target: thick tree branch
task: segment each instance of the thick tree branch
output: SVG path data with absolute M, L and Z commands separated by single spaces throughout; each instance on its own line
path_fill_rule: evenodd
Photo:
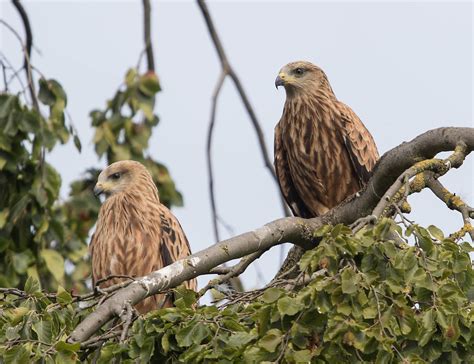
M 213 268 L 225 262 L 251 254 L 258 250 L 265 250 L 282 243 L 289 241 L 309 248 L 312 238 L 311 231 L 320 226 L 320 219 L 306 220 L 294 217 L 279 219 L 253 231 L 242 234 L 214 245 L 209 248 L 178 261 L 147 276 L 130 283 L 127 287 L 116 292 L 114 296 L 108 299 L 92 313 L 71 333 L 70 341 L 75 342 L 85 341 L 103 325 L 115 316 L 119 316 L 123 310 L 125 301 L 133 306 L 148 295 L 152 295 L 170 288 L 175 287 L 184 281 L 207 273 Z
M 323 216 L 307 220 L 294 217 L 279 219 L 251 232 L 242 234 L 214 245 L 185 259 L 176 262 L 147 276 L 136 280 L 118 291 L 81 322 L 71 334 L 70 342 L 83 342 L 93 335 L 99 328 L 115 316 L 119 316 L 124 308 L 124 302 L 129 302 L 132 306 L 147 296 L 175 287 L 185 281 L 209 272 L 214 268 L 225 262 L 251 254 L 286 242 L 290 242 L 305 249 L 314 245 L 312 232 L 324 224 L 350 224 L 359 218 L 370 214 L 381 198 L 403 172 L 421 160 L 431 159 L 437 154 L 444 151 L 454 151 L 461 141 L 466 145 L 465 154 L 469 154 L 474 148 L 474 128 L 439 128 L 427 132 L 409 142 L 404 143 L 388 152 L 380 159 L 368 184 L 358 197 L 353 196 Z

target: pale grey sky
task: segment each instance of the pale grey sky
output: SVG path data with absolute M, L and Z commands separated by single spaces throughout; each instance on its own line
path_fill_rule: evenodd
M 273 156 L 273 129 L 280 117 L 285 97 L 284 90 L 275 91 L 274 80 L 281 66 L 293 60 L 308 60 L 319 65 L 326 71 L 337 97 L 352 107 L 374 136 L 381 153 L 429 129 L 442 126 L 472 126 L 473 84 L 472 59 L 473 39 L 473 3 L 435 2 L 227 2 L 209 2 L 209 7 L 231 62 L 241 79 L 264 130 L 269 152 Z M 79 155 L 71 145 L 57 148 L 48 158 L 63 174 L 63 197 L 68 194 L 68 185 L 88 167 L 105 165 L 96 159 L 91 143 L 93 132 L 88 114 L 93 108 L 102 108 L 121 82 L 127 69 L 135 65 L 142 47 L 142 10 L 140 1 L 35 1 L 24 1 L 32 23 L 36 46 L 42 54 L 33 53 L 33 62 L 45 75 L 60 80 L 68 95 L 68 106 L 83 143 L 83 152 Z M 156 110 L 162 120 L 151 139 L 150 153 L 168 166 L 184 198 L 185 206 L 174 210 L 189 238 L 194 252 L 213 244 L 213 240 L 205 158 L 205 142 L 210 110 L 210 97 L 220 71 L 218 59 L 197 6 L 194 2 L 154 2 L 152 23 L 157 73 L 161 79 L 163 90 L 159 95 Z M 226 81 L 219 103 L 214 148 L 217 200 L 221 216 L 232 226 L 236 234 L 253 229 L 282 215 L 275 185 L 264 168 L 253 129 L 232 84 Z M 423 225 L 435 224 L 449 231 L 458 228 L 462 219 L 426 192 L 410 198 L 414 211 L 410 217 Z M 441 180 L 454 191 L 473 204 L 473 159 L 471 155 L 460 171 L 452 171 Z M 16 65 L 21 65 L 19 45 L 12 36 L 0 27 L 0 48 Z M 272 249 L 257 264 L 267 281 L 279 267 L 279 249 Z M 1 0 L 0 17 L 22 32 L 18 18 L 9 1 Z M 252 267 L 243 275 L 248 289 L 257 286 L 256 270 Z M 200 286 L 207 282 L 207 278 L 200 278 Z M 223 237 L 229 237 L 225 230 L 221 230 Z

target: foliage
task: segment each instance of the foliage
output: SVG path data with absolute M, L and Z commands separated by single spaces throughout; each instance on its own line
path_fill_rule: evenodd
M 86 291 L 86 281 L 90 274 L 90 266 L 87 260 L 87 242 L 98 215 L 100 201 L 94 196 L 92 191 L 100 170 L 93 168 L 87 170 L 83 178 L 72 183 L 69 199 L 58 202 L 61 183 L 60 173 L 45 161 L 46 152 L 50 152 L 58 142 L 65 144 L 72 135 L 76 147 L 80 152 L 81 144 L 72 126 L 68 126 L 65 121 L 66 95 L 58 81 L 41 79 L 39 83 L 38 99 L 48 111 L 48 117 L 43 117 L 43 110 L 36 110 L 23 104 L 20 96 L 7 93 L 0 94 L 0 186 L 3 192 L 0 197 L 0 287 L 18 287 L 24 285 L 28 276 L 34 277 L 40 281 L 42 288 L 56 291 L 58 284 L 78 292 Z M 125 84 L 108 103 L 105 110 L 91 111 L 92 125 L 96 130 L 94 138 L 95 149 L 99 157 L 105 155 L 108 163 L 123 159 L 133 159 L 143 162 L 150 171 L 159 189 L 162 202 L 169 206 L 182 204 L 181 194 L 177 191 L 166 167 L 146 154 L 153 127 L 158 124 L 158 118 L 153 112 L 156 94 L 160 89 L 157 77 L 154 73 L 139 74 L 133 69 L 127 72 Z M 65 272 L 65 264 L 70 268 Z
M 160 192 L 160 201 L 168 206 L 182 206 L 182 195 L 177 191 L 166 167 L 146 154 L 153 127 L 158 124 L 159 120 L 157 115 L 153 113 L 156 93 L 161 90 L 156 73 L 150 71 L 140 76 L 135 69 L 130 69 L 125 76 L 125 83 L 123 91 L 119 89 L 112 99 L 108 102 L 105 110 L 95 110 L 91 112 L 92 126 L 96 128 L 94 139 L 95 149 L 99 157 L 106 155 L 108 164 L 120 160 L 131 159 L 139 161 L 145 165 L 150 172 Z
M 290 363 L 306 362 L 447 363 L 472 362 L 474 350 L 473 322 L 474 318 L 473 271 L 469 254 L 473 248 L 466 241 L 458 245 L 446 238 L 438 228 L 431 226 L 427 229 L 412 224 L 403 230 L 393 220 L 385 219 L 374 227 L 363 230 L 355 235 L 345 226 L 325 226 L 314 233 L 322 241 L 317 247 L 305 253 L 299 264 L 306 273 L 299 281 L 287 281 L 291 287 L 272 287 L 256 292 L 253 298 L 193 309 L 196 293 L 178 288 L 176 307 L 158 310 L 136 320 L 126 344 L 110 338 L 101 348 L 100 364 L 116 358 L 126 362 L 200 362 L 271 362 L 279 360 Z M 66 337 L 85 311 L 77 310 L 78 304 L 62 289 L 52 296 L 39 292 L 32 278 L 25 287 L 27 298 L 8 294 L 0 307 L 4 312 L 0 320 L 0 356 L 7 362 L 24 362 L 38 357 L 41 352 L 46 361 L 67 358 L 69 362 L 76 362 L 83 356 L 92 359 L 95 348 L 87 349 L 65 343 Z M 412 244 L 395 242 L 392 234 L 412 240 Z
M 58 81 L 41 79 L 39 83 L 39 99 L 49 110 L 47 118 L 39 110 L 31 109 L 22 104 L 19 96 L 5 93 L 0 95 L 0 170 L 0 252 L 0 287 L 15 287 L 24 285 L 27 275 L 41 280 L 43 288 L 54 289 L 58 283 L 63 285 L 65 280 L 64 261 L 73 253 L 65 238 L 64 226 L 64 216 L 58 214 L 55 204 L 58 198 L 61 184 L 61 178 L 58 172 L 45 161 L 45 153 L 52 150 L 58 141 L 64 145 L 72 135 L 79 150 L 80 143 L 71 126 L 67 126 L 65 120 L 66 95 Z

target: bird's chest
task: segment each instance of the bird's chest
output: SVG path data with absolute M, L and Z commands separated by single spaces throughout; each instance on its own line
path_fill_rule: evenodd
M 136 269 L 135 265 L 148 259 L 159 252 L 159 218 L 153 209 L 149 209 L 146 213 L 139 210 L 132 206 L 119 206 L 109 206 L 99 218 L 95 235 L 95 239 L 94 254 L 102 259 L 102 275 L 115 274 L 135 273 Z
M 342 154 L 344 146 L 340 127 L 331 114 L 325 115 L 321 113 L 314 115 L 309 115 L 302 113 L 297 117 L 292 119 L 293 122 L 288 124 L 283 130 L 283 141 L 288 157 L 290 168 L 294 168 L 296 173 L 302 170 L 317 171 L 318 177 L 323 179 L 328 173 L 333 173 L 337 167 L 337 157 Z

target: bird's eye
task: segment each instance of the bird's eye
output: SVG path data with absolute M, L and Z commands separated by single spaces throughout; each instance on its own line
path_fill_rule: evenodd
M 298 75 L 302 75 L 304 73 L 304 69 L 299 67 L 300 68 L 296 68 L 294 71 L 295 74 Z
M 121 173 L 117 172 L 118 173 L 114 173 L 108 177 L 111 179 L 116 180 L 117 180 L 121 177 Z

